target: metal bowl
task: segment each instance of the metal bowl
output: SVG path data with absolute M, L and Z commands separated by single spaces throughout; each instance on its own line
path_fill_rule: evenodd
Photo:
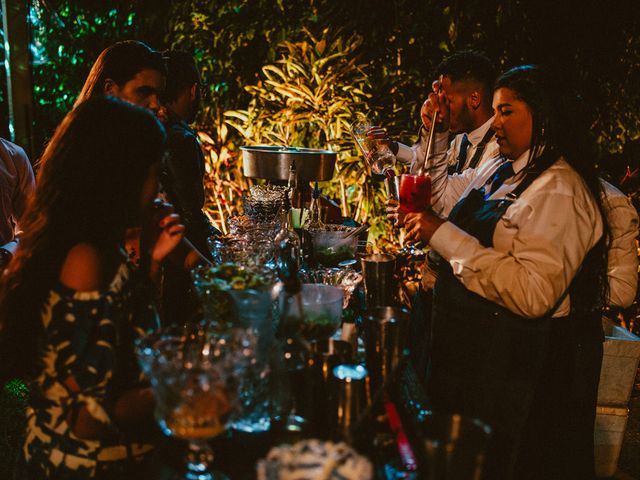
M 325 181 L 332 179 L 337 153 L 329 150 L 274 146 L 242 146 L 243 156 L 243 172 L 246 177 L 266 179 L 274 181 L 288 181 L 290 165 L 295 162 L 298 182 Z

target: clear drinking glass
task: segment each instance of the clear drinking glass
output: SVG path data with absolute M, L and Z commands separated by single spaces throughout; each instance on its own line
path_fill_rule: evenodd
M 229 293 L 235 306 L 239 329 L 244 329 L 244 335 L 246 346 L 254 352 L 239 378 L 238 396 L 241 408 L 230 425 L 232 429 L 248 433 L 265 432 L 269 430 L 272 422 L 272 418 L 276 416 L 278 408 L 278 400 L 276 381 L 274 374 L 274 334 L 271 315 L 273 304 L 271 288 L 260 290 L 230 290 Z
M 208 441 L 224 432 L 231 414 L 237 409 L 237 351 L 229 347 L 229 339 L 212 337 L 206 330 L 198 327 L 170 327 L 147 336 L 135 345 L 142 371 L 149 377 L 156 401 L 155 417 L 164 433 L 188 442 L 185 478 L 189 480 L 213 480 L 227 477 L 210 469 L 214 456 Z
M 395 161 L 395 157 L 387 145 L 380 144 L 374 138 L 370 138 L 367 134 L 373 125 L 368 119 L 364 118 L 356 121 L 350 126 L 350 131 L 357 145 L 363 154 L 366 162 L 368 163 L 373 173 L 378 174 L 383 174 L 394 167 Z

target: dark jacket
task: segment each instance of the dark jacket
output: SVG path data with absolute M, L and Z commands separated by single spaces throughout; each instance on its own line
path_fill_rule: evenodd
M 205 159 L 197 135 L 185 122 L 170 114 L 167 126 L 167 154 L 164 159 L 161 177 L 161 182 L 169 200 L 180 215 L 186 228 L 186 236 L 204 255 L 209 256 L 209 250 L 207 244 L 207 237 L 219 234 L 218 230 L 213 227 L 202 210 L 205 198 L 203 183 Z

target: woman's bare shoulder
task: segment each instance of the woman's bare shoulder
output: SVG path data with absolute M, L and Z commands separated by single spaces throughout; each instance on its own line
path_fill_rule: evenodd
M 70 249 L 62 265 L 59 279 L 63 285 L 77 291 L 88 291 L 99 290 L 103 285 L 104 262 L 102 253 L 96 246 L 89 243 L 79 243 Z

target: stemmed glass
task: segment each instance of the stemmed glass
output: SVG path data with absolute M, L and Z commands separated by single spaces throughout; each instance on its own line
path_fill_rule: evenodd
M 227 477 L 210 469 L 214 456 L 208 441 L 224 432 L 229 418 L 237 407 L 236 352 L 229 345 L 228 338 L 212 337 L 205 329 L 198 327 L 170 327 L 149 335 L 136 343 L 136 350 L 141 368 L 149 379 L 156 399 L 155 417 L 164 433 L 188 442 L 185 478 L 189 480 L 213 480 Z

